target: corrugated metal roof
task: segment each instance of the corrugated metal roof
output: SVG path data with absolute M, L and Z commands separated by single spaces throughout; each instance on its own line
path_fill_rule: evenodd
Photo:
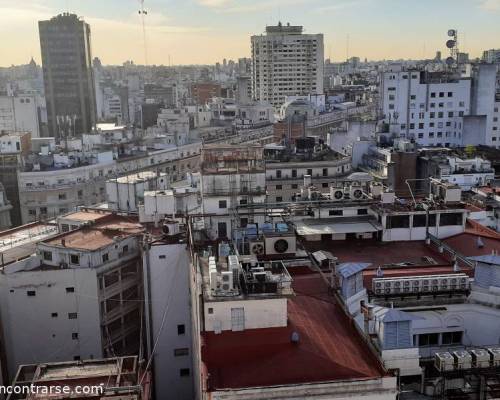
M 489 264 L 500 265 L 500 256 L 498 255 L 488 254 L 490 255 L 483 255 L 471 257 L 468 258 L 471 260 Z
M 341 263 L 343 264 L 339 264 L 338 269 L 339 274 L 344 278 L 347 278 L 363 270 L 371 265 L 371 263 Z

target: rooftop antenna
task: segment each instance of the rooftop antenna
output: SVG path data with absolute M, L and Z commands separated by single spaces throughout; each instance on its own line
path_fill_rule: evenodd
M 349 34 L 347 34 L 346 41 L 346 61 L 350 60 L 349 59 Z
M 147 11 L 144 8 L 144 1 L 146 0 L 139 0 L 141 8 L 138 12 L 141 17 L 142 26 L 143 34 L 143 40 L 145 65 L 147 66 L 148 64 L 147 43 L 146 38 L 145 17 L 147 15 Z

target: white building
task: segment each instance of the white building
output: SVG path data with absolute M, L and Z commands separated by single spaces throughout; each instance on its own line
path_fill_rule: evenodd
M 142 273 L 139 267 L 139 236 L 143 230 L 142 226 L 132 222 L 125 218 L 90 212 L 79 212 L 66 216 L 66 220 L 76 224 L 86 222 L 85 227 L 43 240 L 31 248 L 35 253 L 27 258 L 4 266 L 0 287 L 2 324 L 9 374 L 13 375 L 19 365 L 43 360 L 47 362 L 99 358 L 114 355 L 137 352 L 139 347 L 140 311 L 141 305 L 139 301 L 142 285 Z
M 32 137 L 37 137 L 41 136 L 40 128 L 41 126 L 41 120 L 40 109 L 44 107 L 40 105 L 41 101 L 37 96 L 31 95 L 20 95 L 18 96 L 0 96 L 0 131 L 26 131 L 31 133 Z
M 500 49 L 492 49 L 488 50 L 484 50 L 482 60 L 488 63 L 500 63 Z
M 107 180 L 106 185 L 107 200 L 110 208 L 116 210 L 127 212 L 137 212 L 140 203 L 144 202 L 144 195 L 146 191 L 166 189 L 169 184 L 168 178 L 165 173 L 158 174 L 150 171 L 146 171 Z
M 194 398 L 193 385 L 191 309 L 190 274 L 190 257 L 185 245 L 169 236 L 162 240 L 154 241 L 147 246 L 143 254 L 143 265 L 145 285 L 145 302 L 150 306 L 145 310 L 147 351 L 150 355 L 155 345 L 153 361 L 155 389 L 156 398 L 168 400 L 189 400 Z
M 322 34 L 303 34 L 302 26 L 283 25 L 280 23 L 276 26 L 266 26 L 266 35 L 256 35 L 251 37 L 252 50 L 252 96 L 254 100 L 268 101 L 277 111 L 288 95 L 323 94 L 324 47 Z
M 427 146 L 460 146 L 464 143 L 462 139 L 464 124 L 464 117 L 471 113 L 471 80 L 467 78 L 458 78 L 442 73 L 432 73 L 415 70 L 398 70 L 385 72 L 381 75 L 381 94 L 382 108 L 385 122 L 390 125 L 390 131 L 405 139 L 414 139 L 419 144 Z
M 245 146 L 209 145 L 202 148 L 201 163 L 201 192 L 203 204 L 203 213 L 215 215 L 206 219 L 206 226 L 208 237 L 219 238 L 230 238 L 232 229 L 248 223 L 263 221 L 263 216 L 253 215 L 253 207 L 247 212 L 242 211 L 236 212 L 237 208 L 242 206 L 263 205 L 266 199 L 265 184 L 265 166 L 263 158 L 263 148 L 257 145 Z

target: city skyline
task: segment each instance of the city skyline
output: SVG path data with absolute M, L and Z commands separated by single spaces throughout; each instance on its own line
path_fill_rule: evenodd
M 212 64 L 223 59 L 234 59 L 250 56 L 250 36 L 264 32 L 266 25 L 276 24 L 280 21 L 304 26 L 306 33 L 323 33 L 325 37 L 325 58 L 331 57 L 333 61 L 342 61 L 351 55 L 372 60 L 410 58 L 416 59 L 433 58 L 437 49 L 446 52 L 444 44 L 448 27 L 459 29 L 460 51 L 471 53 L 471 57 L 480 57 L 483 50 L 499 47 L 496 39 L 500 34 L 500 27 L 496 22 L 500 14 L 500 0 L 442 0 L 438 4 L 425 0 L 411 6 L 392 0 L 347 0 L 329 1 L 324 0 L 256 1 L 250 4 L 237 0 L 191 0 L 184 2 L 173 0 L 150 0 L 145 2 L 148 58 L 149 64 Z M 0 31 L 4 36 L 16 32 L 16 42 L 3 41 L 0 45 L 1 67 L 26 63 L 33 56 L 39 64 L 41 60 L 37 22 L 67 11 L 76 13 L 92 26 L 92 54 L 100 58 L 104 64 L 121 64 L 128 59 L 144 65 L 144 52 L 139 0 L 126 1 L 109 0 L 105 4 L 92 0 L 82 4 L 73 0 L 27 0 L 20 4 L 0 0 Z M 425 25 L 417 22 L 426 19 Z

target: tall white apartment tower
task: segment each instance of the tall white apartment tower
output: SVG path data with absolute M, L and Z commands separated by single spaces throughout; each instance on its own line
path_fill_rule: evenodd
M 285 97 L 289 95 L 296 95 L 319 94 L 323 93 L 324 46 L 322 34 L 303 34 L 303 26 L 282 25 L 280 22 L 277 26 L 266 26 L 266 35 L 256 35 L 251 37 L 252 57 L 252 95 L 254 99 L 271 103 L 276 110 L 285 102 Z

